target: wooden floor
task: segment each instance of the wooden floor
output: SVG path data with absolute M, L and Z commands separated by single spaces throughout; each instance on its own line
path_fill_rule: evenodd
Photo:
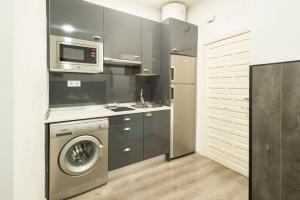
M 109 173 L 110 182 L 106 185 L 71 199 L 73 200 L 248 200 L 248 179 L 229 169 L 215 162 L 197 154 L 194 154 L 168 162 L 164 161 L 162 157 L 156 158 L 148 162 L 144 162 L 118 170 Z

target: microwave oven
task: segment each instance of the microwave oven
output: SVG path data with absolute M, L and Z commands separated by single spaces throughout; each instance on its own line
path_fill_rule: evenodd
M 50 37 L 50 71 L 59 72 L 67 72 L 90 73 L 96 73 L 103 72 L 103 43 L 100 41 L 88 41 L 67 37 L 52 35 Z

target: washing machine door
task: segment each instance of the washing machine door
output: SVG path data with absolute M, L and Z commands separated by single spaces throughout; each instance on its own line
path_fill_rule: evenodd
M 102 157 L 103 146 L 100 141 L 96 138 L 88 135 L 84 135 L 74 138 L 65 145 L 61 151 L 59 158 L 59 164 L 62 171 L 68 175 L 77 176 L 85 174 L 92 170 Z

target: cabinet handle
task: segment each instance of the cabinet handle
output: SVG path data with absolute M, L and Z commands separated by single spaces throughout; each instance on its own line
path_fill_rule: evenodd
M 146 117 L 151 117 L 152 115 L 152 113 L 148 113 L 147 112 Z
M 95 40 L 99 40 L 103 38 L 102 37 L 98 35 L 94 35 L 93 37 Z
M 178 50 L 175 48 L 173 48 L 172 51 L 175 52 Z
M 140 56 L 134 56 L 134 58 L 140 58 Z
M 149 69 L 145 69 L 142 71 L 146 72 L 149 72 Z
M 130 121 L 132 119 L 128 117 L 123 119 L 125 120 L 123 121 Z
M 126 148 L 122 151 L 126 152 L 130 152 L 131 150 L 131 148 L 127 147 L 129 148 Z
M 127 127 L 122 130 L 124 131 L 130 131 L 132 129 L 129 127 Z

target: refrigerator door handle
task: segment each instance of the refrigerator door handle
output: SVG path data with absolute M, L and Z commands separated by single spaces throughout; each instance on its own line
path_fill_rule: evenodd
M 175 69 L 173 65 L 171 65 L 171 82 L 175 81 L 174 80 L 175 74 Z
M 174 86 L 171 86 L 171 102 L 175 101 L 174 100 Z

